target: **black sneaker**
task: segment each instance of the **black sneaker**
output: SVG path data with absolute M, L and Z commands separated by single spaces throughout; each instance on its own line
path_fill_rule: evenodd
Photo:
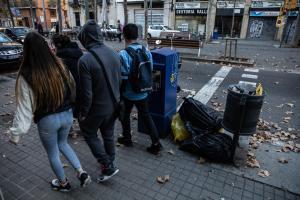
M 84 172 L 81 173 L 79 177 L 81 187 L 85 187 L 89 184 L 91 183 L 91 177 L 87 174 L 88 173 L 84 171 Z
M 58 191 L 65 192 L 69 192 L 71 190 L 71 186 L 69 182 L 68 181 L 64 184 L 63 184 L 57 179 L 55 179 L 51 181 L 51 186 L 53 190 Z
M 113 164 L 108 164 L 110 165 L 102 165 L 101 168 L 102 174 L 100 175 L 99 176 L 97 180 L 99 182 L 103 182 L 109 179 L 115 175 L 119 172 L 119 169 L 114 166 Z
M 155 155 L 158 155 L 159 153 L 162 149 L 163 148 L 161 144 L 159 142 L 155 144 L 153 144 L 149 147 L 147 149 L 148 152 Z
M 128 147 L 132 147 L 133 145 L 133 144 L 132 140 L 128 139 L 124 137 L 119 137 L 117 140 L 119 144 L 121 144 Z

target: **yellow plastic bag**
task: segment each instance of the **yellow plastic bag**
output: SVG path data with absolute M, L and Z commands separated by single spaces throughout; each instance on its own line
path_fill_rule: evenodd
M 172 120 L 171 127 L 175 142 L 180 142 L 185 140 L 189 138 L 190 136 L 190 135 L 186 129 L 185 130 L 184 124 L 180 117 L 179 113 L 177 113 L 173 116 Z

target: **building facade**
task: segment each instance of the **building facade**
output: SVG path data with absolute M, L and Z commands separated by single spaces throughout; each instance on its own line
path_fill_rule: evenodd
M 34 22 L 35 23 L 41 23 L 45 31 L 47 27 L 49 31 L 54 25 L 57 21 L 57 19 L 56 0 L 44 0 L 44 5 L 45 9 L 46 17 L 44 17 L 43 6 L 43 0 L 32 0 L 32 14 L 31 16 L 30 9 L 30 4 L 29 0 L 10 0 L 10 4 L 11 8 L 14 12 L 13 12 L 15 23 L 18 26 L 22 26 L 33 27 L 32 20 L 31 20 L 33 16 Z M 68 22 L 68 18 L 67 13 L 68 7 L 67 0 L 61 0 L 62 13 L 63 21 L 63 27 L 67 26 Z

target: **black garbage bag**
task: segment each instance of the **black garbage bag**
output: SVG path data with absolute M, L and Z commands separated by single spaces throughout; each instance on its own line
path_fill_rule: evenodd
M 186 122 L 190 122 L 193 127 L 203 130 L 205 132 L 218 132 L 219 129 L 222 128 L 221 121 L 222 123 L 222 118 L 221 114 L 217 111 L 190 97 L 191 98 L 184 98 L 184 102 L 181 107 L 179 111 L 180 116 L 182 120 L 186 123 Z
M 186 151 L 197 155 L 205 158 L 211 161 L 217 162 L 221 162 L 226 163 L 231 162 L 231 154 L 232 138 L 229 136 L 225 134 L 217 133 L 207 133 L 205 134 L 200 134 L 195 136 L 191 139 L 189 139 L 183 142 L 180 146 L 180 150 Z

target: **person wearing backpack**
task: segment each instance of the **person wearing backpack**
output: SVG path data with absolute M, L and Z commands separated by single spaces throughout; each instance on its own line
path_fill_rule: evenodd
M 122 59 L 121 76 L 122 81 L 121 92 L 121 97 L 123 101 L 123 105 L 121 111 L 120 119 L 122 126 L 123 130 L 122 135 L 124 136 L 118 138 L 118 143 L 122 144 L 129 147 L 133 146 L 131 134 L 130 116 L 133 106 L 137 108 L 142 121 L 147 129 L 151 138 L 152 145 L 146 149 L 150 154 L 158 155 L 162 148 L 159 138 L 158 132 L 149 111 L 148 99 L 148 95 L 152 88 L 152 71 L 153 65 L 152 56 L 149 50 L 148 50 L 141 44 L 137 43 L 138 33 L 138 27 L 134 24 L 127 24 L 123 29 L 123 33 L 125 41 L 126 49 L 120 51 L 121 61 Z
M 105 181 L 118 173 L 119 169 L 114 164 L 115 154 L 114 126 L 116 118 L 115 114 L 119 108 L 120 94 L 120 78 L 121 74 L 120 72 L 121 64 L 119 55 L 115 51 L 103 44 L 103 38 L 101 29 L 94 20 L 89 20 L 83 27 L 78 36 L 78 38 L 81 43 L 88 51 L 80 58 L 78 63 L 80 87 L 79 92 L 79 117 L 78 117 L 81 130 L 88 145 L 101 167 L 101 173 L 98 179 L 99 182 Z M 98 130 L 100 130 L 103 143 L 99 140 L 98 134 Z

